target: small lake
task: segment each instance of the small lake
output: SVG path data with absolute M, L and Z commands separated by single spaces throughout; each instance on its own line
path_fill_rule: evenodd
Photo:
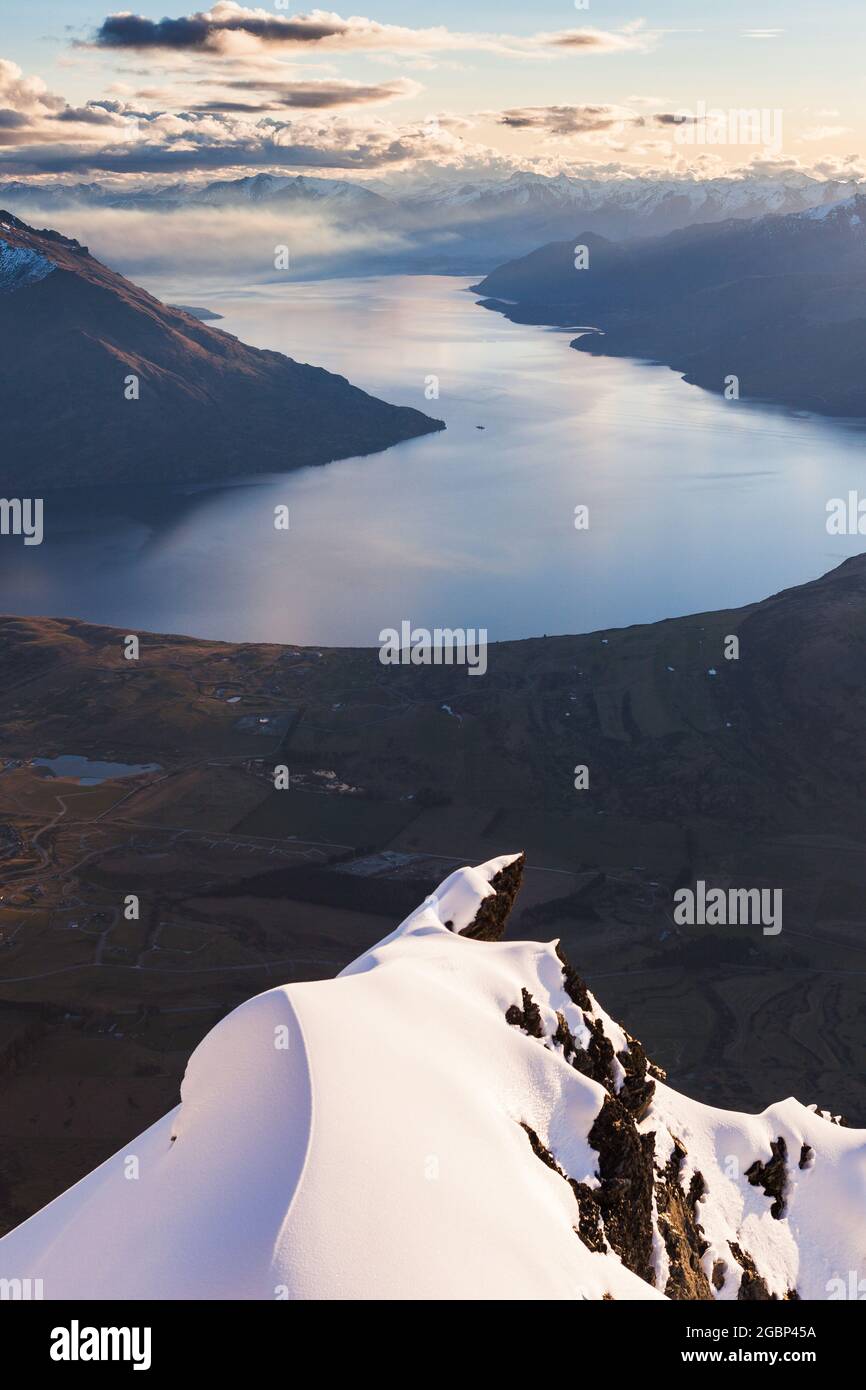
M 104 781 L 118 778 L 136 776 L 161 770 L 161 764 L 131 764 L 94 760 L 78 755 L 61 755 L 54 758 L 32 758 L 32 764 L 37 767 L 46 768 L 54 777 L 75 780 L 81 785 L 96 785 Z
M 864 435 L 860 428 L 710 396 L 663 367 L 587 356 L 569 349 L 572 333 L 515 324 L 478 306 L 465 278 L 408 276 L 240 288 L 204 295 L 199 286 L 147 284 L 170 302 L 201 303 L 225 316 L 219 326 L 250 343 L 326 367 L 387 399 L 445 418 L 448 430 L 372 456 L 214 489 L 91 491 L 46 501 L 43 546 L 26 548 L 17 537 L 0 537 L 0 611 L 74 617 L 121 627 L 236 640 L 375 646 L 380 630 L 407 619 L 418 626 L 487 628 L 490 640 L 590 630 L 742 604 L 818 576 L 863 547 L 858 537 L 828 536 L 825 505 L 861 483 Z M 290 531 L 274 530 L 274 506 L 290 507 Z M 574 529 L 575 506 L 589 507 L 589 529 Z M 438 378 L 439 399 L 424 398 L 432 377 Z

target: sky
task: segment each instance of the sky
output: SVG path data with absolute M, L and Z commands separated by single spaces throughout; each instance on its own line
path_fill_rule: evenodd
M 231 177 L 270 170 L 354 178 L 505 176 L 518 169 L 608 177 L 639 174 L 716 176 L 728 172 L 809 172 L 821 177 L 862 177 L 866 114 L 858 101 L 866 11 L 839 0 L 710 3 L 702 1 L 541 0 L 529 6 L 512 0 L 437 0 L 436 5 L 392 0 L 357 0 L 362 13 L 299 9 L 289 0 L 253 7 L 222 0 L 205 11 L 167 0 L 122 12 L 89 0 L 3 0 L 0 33 L 0 178 L 120 179 L 137 182 Z M 730 113 L 757 112 L 752 124 Z

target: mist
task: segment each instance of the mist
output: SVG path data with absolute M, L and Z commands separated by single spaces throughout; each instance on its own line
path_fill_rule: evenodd
M 362 276 L 399 268 L 399 263 L 417 249 L 410 237 L 380 226 L 350 226 L 317 210 L 263 207 L 190 207 L 161 211 L 86 207 L 80 204 L 46 207 L 36 201 L 16 203 L 10 211 L 32 225 L 51 228 L 86 245 L 96 258 L 160 295 L 276 280 L 308 280 L 336 276 Z

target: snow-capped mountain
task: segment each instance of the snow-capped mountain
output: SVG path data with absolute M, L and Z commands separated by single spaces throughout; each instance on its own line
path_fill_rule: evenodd
M 522 873 L 522 856 L 507 856 L 454 873 L 392 933 L 330 981 L 276 987 L 238 1007 L 207 1036 L 190 1058 L 178 1108 L 0 1242 L 0 1279 L 41 1279 L 45 1298 L 201 1299 L 370 1298 L 742 1299 L 835 1298 L 861 1264 L 866 1230 L 866 1135 L 790 1097 L 755 1116 L 723 1111 L 678 1094 L 624 1028 L 609 1017 L 553 943 L 501 939 Z
M 290 203 L 318 205 L 328 204 L 336 210 L 373 212 L 390 208 L 390 201 L 372 189 L 348 180 L 322 178 L 305 175 L 275 175 L 263 173 L 246 177 L 214 181 L 204 185 L 185 182 L 162 185 L 129 186 L 97 183 L 48 183 L 30 184 L 21 180 L 0 184 L 0 202 L 8 206 L 24 205 L 51 208 L 74 206 L 102 207 L 113 209 L 136 208 L 164 211 L 193 206 L 232 207 L 279 205 Z
M 845 228 L 860 227 L 864 225 L 863 215 L 866 199 L 860 191 L 839 202 L 824 204 L 810 208 L 798 215 L 798 220 L 807 221 L 818 221 Z
M 520 171 L 504 178 L 467 180 L 442 178 L 418 181 L 396 175 L 367 183 L 349 179 L 266 173 L 202 184 L 183 182 L 160 185 L 41 183 L 0 183 L 0 204 L 29 213 L 63 206 L 168 212 L 207 207 L 315 211 L 339 226 L 371 225 L 393 235 L 398 244 L 367 252 L 382 270 L 481 270 L 544 243 L 589 231 L 615 239 L 663 234 L 692 225 L 826 208 L 854 195 L 859 184 L 825 180 L 798 173 L 703 180 L 691 178 L 588 178 Z M 352 268 L 357 271 L 357 252 L 353 252 Z
M 710 223 L 732 218 L 750 218 L 832 204 L 856 192 L 857 184 L 818 180 L 804 174 L 789 174 L 775 178 L 649 179 L 640 177 L 596 180 L 559 175 L 547 176 L 521 171 L 506 179 L 464 183 L 432 183 L 398 199 L 404 209 L 435 216 L 445 214 L 496 220 L 503 217 L 534 224 L 539 233 L 546 227 L 551 238 L 586 230 L 613 237 L 658 234 L 696 223 Z
M 306 175 L 286 176 L 259 174 L 251 177 L 214 182 L 191 194 L 180 194 L 181 201 L 215 206 L 280 205 L 291 203 L 316 205 L 323 204 L 336 211 L 354 214 L 384 212 L 389 208 L 389 202 L 379 194 L 351 181 L 311 177 Z

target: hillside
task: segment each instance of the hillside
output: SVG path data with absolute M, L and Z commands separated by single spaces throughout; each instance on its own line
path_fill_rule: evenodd
M 38 231 L 0 211 L 0 340 L 4 345 L 4 368 L 0 382 L 0 488 L 14 494 L 91 483 L 138 483 L 197 482 L 288 470 L 374 452 L 445 426 L 412 408 L 392 406 L 351 385 L 346 379 L 271 351 L 260 351 L 180 310 L 168 307 L 92 257 L 85 248 L 53 231 Z M 127 380 L 137 378 L 137 398 L 128 398 Z
M 617 244 L 590 233 L 550 244 L 498 268 L 475 287 L 488 306 L 515 320 L 596 329 L 571 343 L 578 350 L 600 355 L 633 356 L 666 363 L 692 382 L 721 394 L 729 374 L 738 376 L 740 397 L 781 403 L 795 408 L 846 417 L 866 417 L 866 392 L 860 367 L 866 347 L 866 197 L 859 195 L 837 204 L 788 215 L 691 227 L 662 237 Z M 588 248 L 589 268 L 575 269 L 575 247 Z

